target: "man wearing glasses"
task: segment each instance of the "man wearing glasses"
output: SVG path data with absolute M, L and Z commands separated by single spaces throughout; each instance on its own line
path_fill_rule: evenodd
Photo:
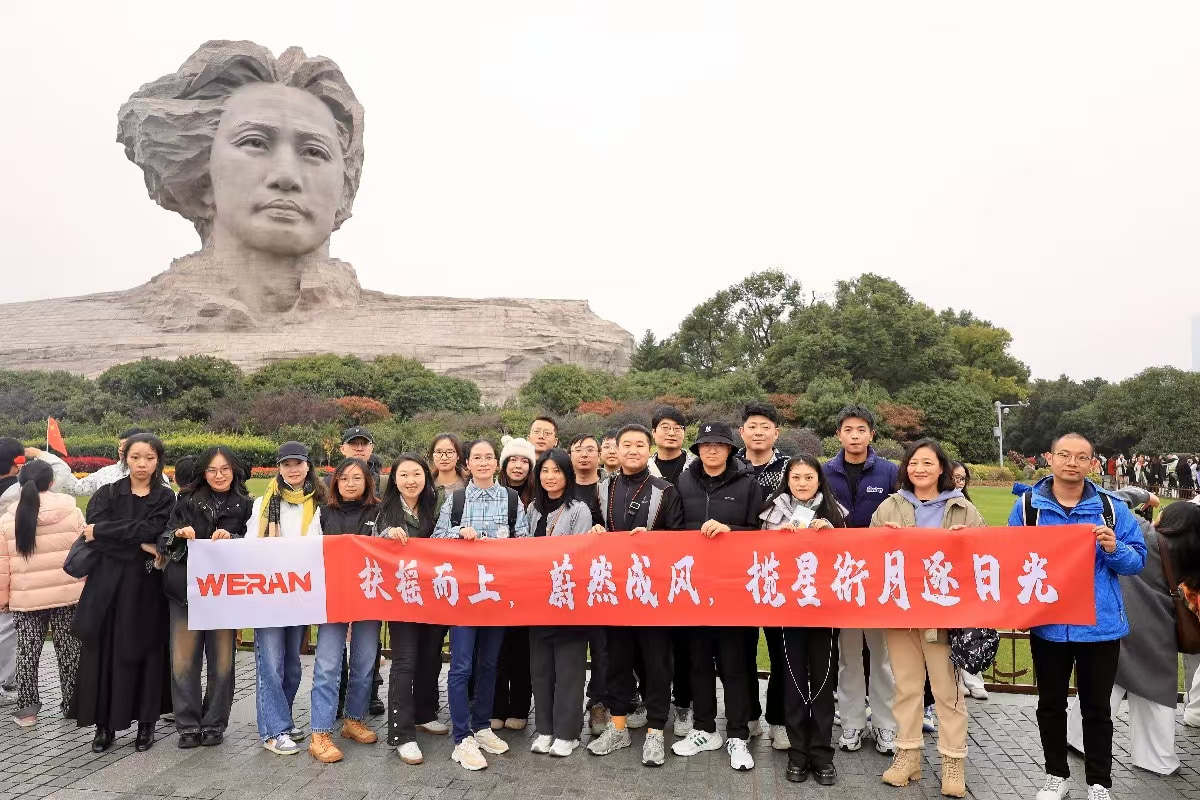
M 533 446 L 538 460 L 548 451 L 558 446 L 558 426 L 556 420 L 547 416 L 535 418 L 531 425 L 528 440 Z M 530 469 L 535 466 L 531 464 Z
M 697 457 L 690 452 L 684 451 L 686 418 L 678 409 L 670 406 L 660 406 L 654 413 L 652 419 L 652 430 L 656 451 L 648 464 L 651 475 L 667 480 L 676 486 L 683 470 Z
M 1146 563 L 1146 548 L 1139 524 L 1125 503 L 1087 478 L 1097 464 L 1091 442 L 1079 433 L 1067 433 L 1055 439 L 1047 455 L 1053 475 L 1044 478 L 1015 503 L 1009 519 L 1009 526 L 1087 524 L 1095 537 L 1094 583 L 1096 618 L 1095 625 L 1044 625 L 1031 628 L 1030 646 L 1039 692 L 1037 718 L 1047 774 L 1035 800 L 1059 800 L 1067 795 L 1070 774 L 1067 756 L 1067 701 L 1072 668 L 1076 671 L 1079 706 L 1082 714 L 1085 772 L 1089 800 L 1110 800 L 1113 726 L 1109 701 L 1115 681 L 1121 640 L 1129 631 L 1118 575 L 1138 575 Z

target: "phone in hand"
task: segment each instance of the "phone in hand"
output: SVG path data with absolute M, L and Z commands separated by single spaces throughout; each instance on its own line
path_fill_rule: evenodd
M 792 513 L 789 519 L 790 524 L 798 528 L 808 528 L 816 516 L 813 510 L 803 506 L 798 506 Z

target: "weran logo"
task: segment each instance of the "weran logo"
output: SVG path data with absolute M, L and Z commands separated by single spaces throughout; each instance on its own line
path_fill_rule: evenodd
M 302 574 L 294 572 L 282 573 L 278 572 L 273 574 L 253 573 L 222 573 L 200 576 L 196 578 L 201 597 L 216 596 L 240 596 L 254 594 L 283 594 L 312 591 L 311 573 L 307 572 Z

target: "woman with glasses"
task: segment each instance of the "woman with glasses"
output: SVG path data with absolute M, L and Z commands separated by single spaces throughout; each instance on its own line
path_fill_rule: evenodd
M 960 683 L 966 695 L 978 700 L 987 700 L 989 696 L 981 674 L 974 674 L 960 671 Z M 955 487 L 960 490 L 967 500 L 971 500 L 969 493 L 969 487 L 971 480 L 970 470 L 965 463 L 957 461 L 951 463 Z M 927 718 L 932 710 L 932 693 L 927 695 L 929 708 L 927 708 Z
M 196 540 L 230 540 L 244 537 L 253 502 L 247 489 L 245 472 L 236 456 L 228 447 L 218 446 L 206 450 L 195 463 L 191 480 L 182 488 L 165 532 L 158 539 L 158 549 L 167 559 L 164 571 L 164 590 L 167 595 L 171 629 L 172 680 L 171 691 L 179 749 L 220 745 L 229 721 L 234 689 L 234 654 L 236 635 L 234 630 L 189 630 L 186 588 L 187 555 L 190 542 Z M 201 670 L 203 661 L 207 661 L 207 683 L 201 694 Z
M 494 697 L 497 661 L 504 634 L 504 627 L 460 625 L 450 628 L 451 660 L 447 684 L 447 691 L 455 745 L 451 759 L 470 771 L 487 768 L 487 762 L 480 749 L 495 754 L 505 753 L 510 748 L 489 726 Z M 487 440 L 477 440 L 467 448 L 471 481 L 465 488 L 454 492 L 442 507 L 432 538 L 452 538 L 474 543 L 481 539 L 503 539 L 511 535 L 529 536 L 528 520 L 515 491 L 497 484 L 495 479 L 498 463 L 496 446 Z M 474 679 L 473 696 L 467 688 L 473 675 Z
M 343 752 L 331 741 L 338 705 L 343 657 L 350 633 L 350 649 L 345 718 L 340 733 L 341 737 L 363 744 L 375 744 L 378 736 L 363 722 L 367 718 L 380 638 L 381 621 L 364 620 L 351 623 L 326 623 L 319 625 L 314 666 L 311 709 L 312 737 L 308 752 L 321 763 L 334 763 L 343 759 Z M 332 475 L 328 501 L 312 519 L 308 532 L 310 536 L 357 535 L 374 537 L 379 500 L 376 494 L 374 478 L 366 462 L 357 458 L 347 458 L 341 462 Z
M 469 477 L 464 456 L 462 443 L 458 436 L 452 433 L 440 433 L 434 438 L 429 451 L 429 462 L 432 468 L 435 488 L 448 493 L 464 488 Z

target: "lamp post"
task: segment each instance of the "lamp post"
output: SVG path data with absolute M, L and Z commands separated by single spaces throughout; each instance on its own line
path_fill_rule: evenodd
M 1011 404 L 1002 403 L 999 399 L 994 402 L 997 416 L 997 425 L 994 430 L 994 437 L 997 439 L 999 448 L 999 466 L 1004 467 L 1004 455 L 1003 419 L 1008 413 L 1011 408 L 1024 407 L 1028 407 L 1029 403 L 1024 401 Z

